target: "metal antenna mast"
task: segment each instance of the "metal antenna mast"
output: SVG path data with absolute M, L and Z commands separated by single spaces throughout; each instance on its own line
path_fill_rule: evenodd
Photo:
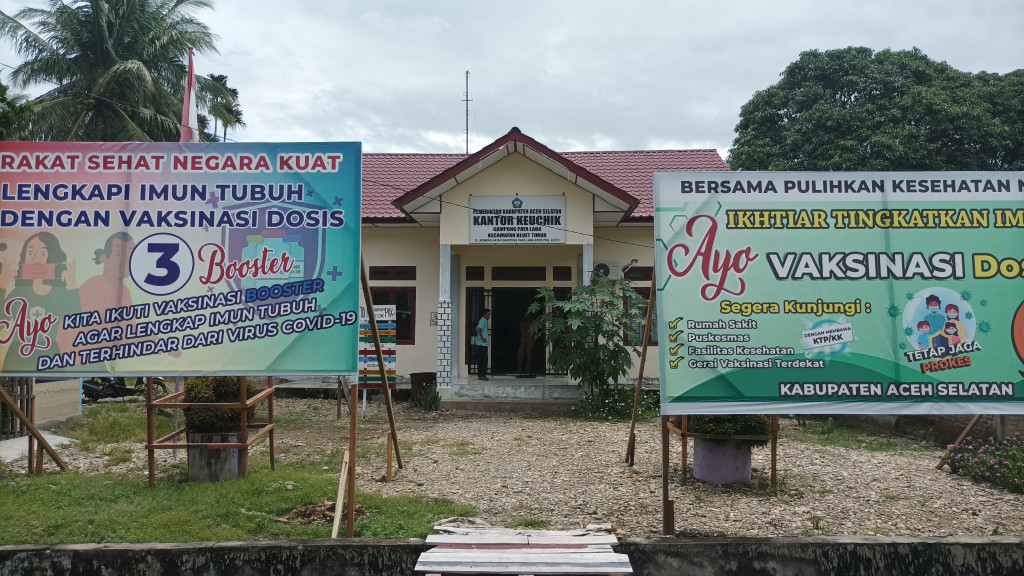
M 473 101 L 469 98 L 469 84 L 468 86 L 470 72 L 466 70 L 465 75 L 466 89 L 464 93 L 464 97 L 466 118 L 465 132 L 466 142 L 466 154 L 469 154 L 469 114 L 470 116 L 469 102 Z

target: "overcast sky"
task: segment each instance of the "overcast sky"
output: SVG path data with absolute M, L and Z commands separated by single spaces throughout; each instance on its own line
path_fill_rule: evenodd
M 1024 0 L 757 0 L 706 2 L 681 1 L 527 0 L 513 3 L 466 0 L 413 1 L 215 0 L 215 10 L 199 14 L 217 34 L 219 53 L 197 56 L 197 74 L 227 74 L 230 86 L 238 88 L 247 128 L 228 133 L 236 141 L 362 141 L 366 152 L 465 152 L 465 71 L 470 71 L 469 149 L 474 151 L 506 133 L 513 125 L 557 151 L 683 148 L 717 148 L 724 156 L 734 137 L 739 110 L 753 93 L 778 81 L 780 72 L 804 50 L 865 46 L 875 50 L 919 48 L 930 57 L 964 71 L 1004 73 L 1024 67 Z M 0 8 L 9 14 L 36 0 L 0 0 Z M 18 64 L 7 46 L 0 46 L 3 64 Z

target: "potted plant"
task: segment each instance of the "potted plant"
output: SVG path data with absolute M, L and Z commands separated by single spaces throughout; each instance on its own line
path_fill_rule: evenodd
M 695 478 L 713 484 L 725 484 L 750 481 L 751 475 L 751 449 L 755 446 L 765 446 L 770 440 L 772 417 L 765 415 L 703 415 L 691 416 L 688 420 L 688 431 L 694 438 L 694 455 L 693 474 Z
M 240 441 L 241 423 L 241 410 L 203 406 L 192 406 L 184 409 L 186 436 L 190 444 L 236 443 Z M 188 448 L 189 480 L 195 482 L 208 482 L 238 478 L 242 470 L 242 449 L 213 449 L 201 445 Z M 242 377 L 205 376 L 185 379 L 183 401 L 187 403 L 239 403 Z M 250 381 L 247 385 L 247 399 L 257 394 L 258 390 Z M 255 407 L 249 407 L 247 419 L 251 423 L 255 416 Z

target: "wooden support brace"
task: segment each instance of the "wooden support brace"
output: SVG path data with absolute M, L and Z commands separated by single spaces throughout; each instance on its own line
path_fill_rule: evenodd
M 390 390 L 390 386 L 386 370 L 375 314 L 373 310 L 373 302 L 368 280 L 365 263 L 361 259 L 361 280 L 363 295 L 367 308 L 376 354 L 389 422 L 390 432 L 396 441 L 394 447 L 397 464 L 399 469 L 403 468 L 403 463 L 399 447 L 397 443 L 397 431 L 393 405 Z M 353 405 L 357 403 L 357 398 L 353 397 Z
M 50 455 L 53 460 L 64 471 L 70 470 L 67 465 L 45 439 L 41 433 L 2 386 L 0 386 L 0 400 L 7 406 L 29 431 L 39 444 L 40 448 Z M 38 470 L 42 463 L 41 456 L 36 463 L 36 467 Z
M 975 415 L 962 432 L 953 444 L 954 446 L 960 444 L 974 426 L 980 419 L 982 415 Z M 950 452 L 948 449 L 940 460 L 939 464 L 936 466 L 936 470 L 940 470 L 946 463 L 950 457 Z
M 393 442 L 393 438 L 389 431 L 387 435 L 387 449 L 385 482 L 390 483 L 392 479 L 392 464 Z
M 642 342 L 642 349 L 636 387 L 629 435 L 625 459 L 625 465 L 634 466 L 636 434 L 635 433 L 641 395 L 644 371 L 651 330 L 651 322 L 655 303 L 656 285 L 655 276 L 652 275 Z

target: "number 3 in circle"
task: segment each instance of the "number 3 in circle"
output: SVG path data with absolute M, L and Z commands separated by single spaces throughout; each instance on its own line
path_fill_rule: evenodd
M 135 284 L 145 292 L 155 295 L 166 295 L 175 293 L 188 283 L 194 269 L 194 259 L 190 246 L 182 239 L 170 233 L 158 233 L 147 237 L 138 243 L 132 253 L 130 261 L 130 274 Z

